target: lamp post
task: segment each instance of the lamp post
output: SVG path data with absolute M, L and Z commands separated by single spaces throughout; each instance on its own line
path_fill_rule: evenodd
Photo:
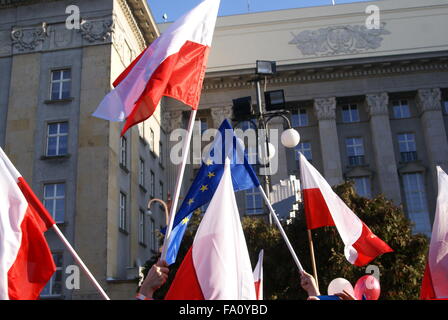
M 289 115 L 289 111 L 284 110 L 284 94 L 283 90 L 278 90 L 264 93 L 267 101 L 266 106 L 266 113 L 263 109 L 261 82 L 262 76 L 267 77 L 276 73 L 276 62 L 272 61 L 256 60 L 256 73 L 258 76 L 254 81 L 256 85 L 256 91 L 257 111 L 252 109 L 250 97 L 239 98 L 234 100 L 234 116 L 251 117 L 256 116 L 258 124 L 257 128 L 262 129 L 265 135 L 265 147 L 266 151 L 261 153 L 263 158 L 268 161 L 261 161 L 266 164 L 264 168 L 270 168 L 269 163 L 271 159 L 272 146 L 269 142 L 269 136 L 267 128 L 268 123 L 274 118 L 281 117 L 286 121 L 288 129 L 283 132 L 281 136 L 281 141 L 284 146 L 288 148 L 294 148 L 300 141 L 300 136 L 298 132 L 291 127 L 291 123 L 286 115 Z M 265 193 L 270 196 L 270 177 L 268 173 L 264 175 L 264 185 Z M 268 211 L 269 223 L 272 224 L 272 218 Z M 257 147 L 259 150 L 258 139 L 258 130 L 257 133 Z

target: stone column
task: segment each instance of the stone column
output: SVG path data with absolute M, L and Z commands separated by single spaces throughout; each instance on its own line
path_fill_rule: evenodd
M 436 166 L 441 166 L 444 170 L 448 170 L 448 144 L 442 112 L 441 97 L 441 90 L 437 88 L 435 89 L 422 89 L 418 90 L 417 99 L 417 104 L 421 117 L 421 121 L 425 142 L 434 188 L 434 190 L 438 190 L 437 185 L 437 179 Z
M 167 153 L 167 166 L 166 170 L 167 176 L 167 189 L 170 193 L 172 198 L 174 190 L 177 176 L 178 172 L 178 165 L 175 165 L 171 160 L 171 156 L 170 156 L 173 146 L 180 142 L 172 141 L 170 140 L 170 136 L 173 130 L 180 128 L 183 128 L 183 112 L 180 110 L 174 110 L 172 111 L 164 111 L 162 118 L 162 125 L 165 129 L 167 134 L 167 142 L 168 146 Z
M 341 159 L 339 145 L 336 123 L 336 100 L 335 96 L 330 98 L 317 98 L 314 102 L 314 108 L 319 124 L 319 130 L 322 158 L 323 162 L 324 174 L 323 174 L 330 185 L 335 185 L 343 182 Z
M 218 129 L 221 124 L 226 118 L 230 121 L 232 117 L 233 112 L 232 107 L 231 105 L 227 106 L 217 107 L 211 109 L 211 115 L 213 120 L 213 124 L 216 129 Z
M 401 204 L 400 183 L 397 168 L 397 163 L 395 158 L 393 140 L 389 117 L 389 111 L 388 107 L 389 101 L 388 93 L 380 93 L 378 94 L 366 94 L 367 110 L 370 116 L 370 127 L 374 152 L 374 154 L 380 189 L 383 194 L 397 205 Z

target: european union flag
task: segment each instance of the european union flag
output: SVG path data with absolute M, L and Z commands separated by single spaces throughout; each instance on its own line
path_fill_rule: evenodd
M 235 192 L 255 188 L 260 185 L 257 177 L 244 152 L 244 145 L 237 138 L 229 121 L 226 118 L 221 125 L 210 149 L 205 158 L 200 169 L 175 217 L 173 226 L 168 245 L 166 260 L 169 265 L 175 262 L 181 241 L 193 212 L 210 201 L 222 177 L 224 170 L 224 164 L 227 157 L 230 161 L 233 186 Z

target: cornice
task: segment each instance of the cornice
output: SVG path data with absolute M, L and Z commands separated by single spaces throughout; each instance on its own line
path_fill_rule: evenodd
M 347 79 L 354 79 L 364 77 L 370 77 L 423 72 L 439 72 L 448 71 L 448 57 L 436 59 L 423 59 L 415 61 L 404 61 L 373 63 L 369 63 L 361 65 L 329 66 L 319 68 L 315 67 L 308 69 L 304 68 L 297 70 L 279 71 L 276 76 L 266 80 L 268 84 L 272 85 L 279 84 L 289 84 L 309 82 L 328 81 Z M 204 91 L 227 89 L 253 88 L 254 84 L 250 81 L 256 78 L 255 72 L 248 73 L 243 71 L 245 73 L 238 75 L 236 70 L 234 74 L 215 76 L 209 74 L 204 81 Z
M 126 20 L 131 28 L 137 40 L 139 47 L 140 51 L 144 50 L 146 47 L 146 42 L 136 20 L 135 19 L 131 9 L 126 0 L 118 0 L 119 5 L 123 12 L 126 19 Z

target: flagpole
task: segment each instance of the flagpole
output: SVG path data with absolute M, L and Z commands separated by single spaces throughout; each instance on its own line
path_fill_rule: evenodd
M 261 185 L 258 186 L 259 190 L 263 197 L 278 228 L 283 238 L 300 272 L 304 271 L 304 270 L 286 234 L 274 210 L 269 200 L 266 195 L 265 191 Z
M 309 229 L 307 229 L 308 235 L 308 239 L 309 243 L 311 260 L 312 264 L 313 273 L 317 287 L 319 287 L 318 283 L 318 279 L 316 263 L 315 257 L 314 248 L 311 230 Z
M 189 155 L 190 145 L 194 127 L 194 123 L 196 118 L 197 110 L 195 109 L 190 113 L 190 117 L 188 125 L 188 131 L 187 136 L 182 149 L 183 154 L 182 157 L 182 162 L 178 172 L 178 175 L 176 179 L 175 190 L 174 192 L 172 205 L 170 209 L 169 222 L 166 231 L 162 248 L 161 259 L 166 260 L 168 240 L 171 234 L 174 222 L 175 215 L 179 200 L 181 187 L 186 165 Z
M 56 233 L 63 243 L 67 248 L 72 255 L 75 260 L 83 270 L 85 272 L 89 279 L 105 300 L 110 300 L 110 299 L 97 281 L 84 263 L 76 252 L 71 245 L 57 226 L 56 224 L 53 224 L 52 228 Z

